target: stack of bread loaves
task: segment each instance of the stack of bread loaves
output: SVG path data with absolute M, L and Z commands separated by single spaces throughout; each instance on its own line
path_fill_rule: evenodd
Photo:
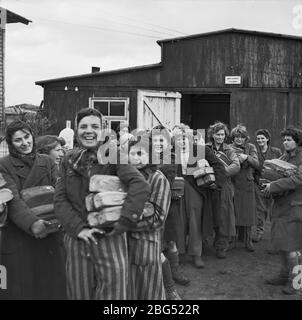
M 199 170 L 198 168 L 193 174 L 194 177 L 198 186 L 208 186 L 214 183 L 215 183 L 215 176 L 213 168 L 209 166 L 209 163 L 204 159 L 197 161 L 198 166 Z
M 121 213 L 123 204 L 127 194 L 125 188 L 117 176 L 103 175 L 93 175 L 90 179 L 89 190 L 90 194 L 87 195 L 85 200 L 86 204 L 86 208 L 89 213 L 87 219 L 90 226 L 96 227 L 100 227 L 104 228 L 109 227 L 120 218 Z
M 296 173 L 297 173 L 298 169 L 297 166 L 294 165 L 282 160 L 278 159 L 274 159 L 270 160 L 265 160 L 263 166 L 263 171 L 262 176 L 263 178 L 268 180 L 269 181 L 275 181 L 281 178 L 288 177 Z
M 60 230 L 61 226 L 59 222 L 54 215 L 54 187 L 45 185 L 47 186 L 37 186 L 24 189 L 20 193 L 22 198 L 30 209 L 31 209 L 32 213 L 36 215 L 40 219 L 48 221 L 47 228 L 47 232 L 50 233 L 56 232 Z

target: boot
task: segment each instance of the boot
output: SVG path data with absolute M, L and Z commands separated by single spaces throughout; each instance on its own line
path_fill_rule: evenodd
M 294 280 L 296 276 L 293 272 L 294 267 L 298 265 L 299 263 L 299 257 L 297 253 L 295 252 L 291 252 L 287 254 L 287 260 L 289 272 L 288 275 L 288 280 L 282 290 L 282 293 L 288 295 L 302 294 L 302 289 L 298 287 L 299 288 L 295 288 L 295 284 Z
M 281 273 L 271 278 L 267 279 L 266 280 L 266 284 L 272 285 L 275 286 L 283 286 L 287 284 L 288 280 L 288 275 L 283 273 L 283 274 Z
M 202 256 L 193 256 L 194 264 L 195 267 L 198 268 L 204 268 L 205 264 L 201 257 Z
M 220 231 L 219 233 L 219 228 L 215 228 L 215 237 L 214 246 L 216 250 L 216 257 L 219 259 L 225 259 L 226 257 L 226 251 L 228 243 L 227 238 L 221 235 Z
M 278 275 L 271 277 L 273 278 L 266 279 L 266 283 L 270 285 L 277 286 L 284 286 L 288 281 L 288 277 L 289 271 L 287 263 L 287 260 L 285 252 L 279 252 L 280 258 L 281 267 L 280 271 Z
M 189 284 L 190 282 L 190 280 L 184 276 L 184 275 L 181 269 L 180 270 L 179 260 L 179 256 L 178 251 L 174 252 L 166 251 L 165 254 L 165 256 L 169 261 L 171 267 L 172 277 L 173 279 L 177 284 L 184 285 L 184 286 Z
M 236 227 L 237 231 L 237 237 L 238 241 L 244 242 L 244 227 L 240 226 L 239 226 Z
M 251 233 L 251 227 L 244 227 L 244 238 L 245 246 L 246 250 L 250 252 L 254 252 L 255 251 L 252 240 Z
M 216 251 L 216 257 L 219 259 L 225 259 L 226 257 L 227 241 L 228 240 L 224 240 L 222 237 L 218 237 L 220 238 L 216 241 L 216 247 L 215 245 Z
M 166 297 L 167 300 L 182 300 L 177 291 L 174 285 L 174 282 L 172 276 L 171 268 L 168 259 L 165 259 L 165 260 L 162 264 L 163 280 L 165 289 Z
M 226 251 L 230 251 L 236 248 L 236 237 L 232 237 L 228 242 L 227 246 Z
M 166 296 L 166 300 L 182 300 L 175 288 L 168 288 L 165 290 Z

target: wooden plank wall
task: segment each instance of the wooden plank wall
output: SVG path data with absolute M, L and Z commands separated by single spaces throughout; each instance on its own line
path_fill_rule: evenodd
M 242 75 L 243 79 L 243 87 L 256 88 L 264 87 L 285 88 L 289 87 L 298 88 L 302 86 L 302 41 L 289 39 L 263 36 L 255 36 L 246 34 L 230 33 L 186 40 L 177 42 L 165 43 L 163 47 L 163 72 L 161 85 L 174 86 L 195 87 L 222 88 L 227 86 L 224 83 L 224 77 L 232 75 Z
M 52 88 L 53 89 L 46 89 L 44 93 L 47 98 L 45 101 L 45 109 L 50 120 L 55 122 L 53 126 L 50 128 L 49 133 L 58 134 L 65 126 L 66 120 L 71 120 L 72 124 L 72 128 L 74 128 L 74 121 L 76 114 L 81 108 L 85 108 L 89 106 L 89 97 L 130 97 L 129 106 L 129 112 L 130 126 L 134 128 L 136 124 L 136 118 L 137 114 L 136 110 L 137 104 L 137 90 L 117 90 L 119 91 L 97 88 L 84 88 L 79 87 L 79 91 L 74 91 L 73 87 L 69 86 L 70 90 L 66 91 Z
M 286 126 L 293 125 L 302 127 L 302 113 L 301 109 L 302 97 L 302 90 L 298 90 L 293 92 L 284 92 L 269 90 L 256 91 L 254 90 L 239 90 L 232 93 L 231 98 L 231 127 L 234 127 L 236 124 L 241 123 L 245 124 L 251 136 L 253 142 L 255 142 L 254 138 L 254 134 L 257 129 L 262 128 L 269 129 L 272 135 L 272 144 L 281 147 L 280 133 Z
M 5 49 L 5 29 L 0 29 L 0 131 L 3 131 L 5 127 L 5 95 L 5 91 L 4 83 L 5 85 L 4 79 L 5 75 L 4 74 L 4 69 Z

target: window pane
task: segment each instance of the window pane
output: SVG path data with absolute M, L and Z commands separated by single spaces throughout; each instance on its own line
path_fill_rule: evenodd
M 106 101 L 94 101 L 93 104 L 95 109 L 96 109 L 102 113 L 102 115 L 107 116 L 108 116 L 108 102 Z
M 110 116 L 125 116 L 125 102 L 121 101 L 118 101 L 114 102 L 110 102 Z

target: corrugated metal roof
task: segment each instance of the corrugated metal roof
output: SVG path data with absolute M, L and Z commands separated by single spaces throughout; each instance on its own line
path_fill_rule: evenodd
M 156 42 L 160 45 L 161 43 L 172 42 L 188 40 L 198 38 L 228 33 L 236 33 L 247 34 L 257 36 L 265 36 L 279 38 L 283 38 L 297 40 L 302 40 L 302 37 L 291 35 L 282 34 L 274 33 L 259 31 L 246 30 L 242 29 L 230 28 L 229 29 L 225 29 L 216 31 L 209 32 L 180 37 L 159 40 Z
M 101 75 L 112 74 L 116 73 L 129 72 L 133 71 L 133 72 L 147 69 L 151 69 L 160 67 L 163 65 L 160 63 L 156 64 L 154 64 L 139 66 L 132 67 L 119 69 L 106 71 L 99 72 L 95 72 L 91 73 L 65 77 L 39 81 L 35 82 L 36 85 L 40 85 L 42 86 L 45 84 L 53 82 L 62 81 L 66 81 L 76 79 L 88 78 L 92 78 L 97 77 Z
M 280 38 L 292 39 L 301 41 L 302 37 L 290 35 L 281 34 L 265 32 L 248 30 L 231 28 L 210 32 L 198 34 L 182 37 L 167 39 L 159 40 L 156 42 L 160 45 L 167 42 L 174 42 L 181 41 L 203 37 L 212 36 L 228 33 L 236 33 L 247 34 L 257 36 L 267 36 L 271 37 Z M 112 74 L 125 72 L 138 71 L 148 69 L 162 67 L 162 62 L 157 64 L 153 64 L 134 67 L 105 71 L 78 75 L 58 78 L 51 79 L 47 80 L 43 80 L 35 82 L 36 85 L 42 86 L 49 83 L 63 81 L 73 80 L 87 78 L 92 78 L 108 74 Z

